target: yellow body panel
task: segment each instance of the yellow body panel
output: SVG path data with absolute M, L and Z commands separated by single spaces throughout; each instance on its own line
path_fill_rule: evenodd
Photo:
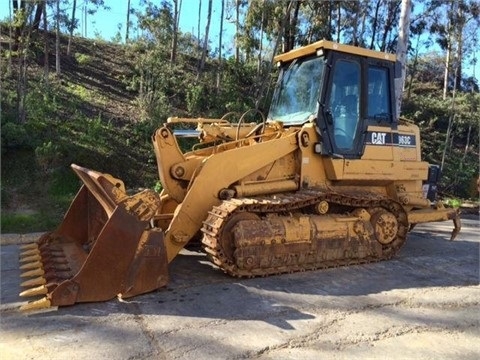
M 361 159 L 334 159 L 328 158 L 324 161 L 328 179 L 333 180 L 388 180 L 392 181 L 405 180 L 422 180 L 426 179 L 428 170 L 428 163 L 424 162 L 399 162 L 384 160 L 370 160 L 366 161 Z
M 315 147 L 317 135 L 314 124 L 309 123 L 304 125 L 301 132 L 299 134 L 299 149 L 298 160 L 301 165 L 300 178 L 300 182 L 302 186 L 317 187 L 323 185 L 327 182 L 326 172 L 324 164 L 319 154 L 315 153 Z
M 396 60 L 396 55 L 393 54 L 380 52 L 368 49 L 361 48 L 349 45 L 345 45 L 325 40 L 321 40 L 306 46 L 295 49 L 283 54 L 279 55 L 274 58 L 275 62 L 287 62 L 300 57 L 311 55 L 317 53 L 318 50 L 325 49 L 333 50 L 362 56 L 395 62 Z

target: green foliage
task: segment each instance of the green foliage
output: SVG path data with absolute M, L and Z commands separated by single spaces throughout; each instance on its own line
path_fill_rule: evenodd
M 460 199 L 456 198 L 448 198 L 443 200 L 444 204 L 449 207 L 458 208 L 461 206 L 462 202 Z
M 234 59 L 231 58 L 224 63 L 224 77 L 220 91 L 216 99 L 216 105 L 219 107 L 223 107 L 225 112 L 229 111 L 242 112 L 254 107 L 254 103 L 257 98 L 253 93 L 257 84 L 255 64 L 249 63 L 236 63 Z
M 0 195 L 1 207 L 3 208 L 7 206 L 10 200 L 9 192 L 8 191 L 6 186 L 4 186 L 3 182 L 0 181 Z
M 76 52 L 75 55 L 74 54 L 76 60 L 79 65 L 88 65 L 92 63 L 92 59 L 90 55 Z
M 147 1 L 146 4 L 145 11 L 136 13 L 139 20 L 139 28 L 146 32 L 144 36 L 148 39 L 154 40 L 157 43 L 169 44 L 172 38 L 174 20 L 173 19 L 171 4 L 165 0 L 160 1 L 160 6 L 155 5 L 152 1 Z
M 72 199 L 72 191 L 65 188 L 69 181 L 63 170 L 53 170 L 45 174 L 36 161 L 34 152 L 29 149 L 10 149 L 2 155 L 2 172 L 1 189 L 2 201 L 1 232 L 20 232 L 53 230 L 58 224 Z M 62 184 L 60 188 L 52 189 L 55 183 Z M 76 185 L 78 189 L 78 179 Z
M 1 135 L 2 147 L 18 147 L 25 146 L 28 142 L 28 135 L 24 125 L 18 124 L 11 122 L 7 122 L 2 125 Z
M 149 119 L 132 124 L 129 130 L 131 135 L 130 139 L 137 141 L 141 141 L 141 139 L 150 139 L 156 129 L 160 127 L 163 123 L 163 116 L 158 117 L 160 118 L 154 119 Z M 131 146 L 132 145 L 130 141 L 126 145 Z
M 471 183 L 479 174 L 479 164 L 478 160 L 479 146 L 479 131 L 480 117 L 479 110 L 480 94 L 458 92 L 453 107 L 455 114 L 451 138 L 446 141 L 446 133 L 452 109 L 452 98 L 450 97 L 446 100 L 442 100 L 441 88 L 435 84 L 417 83 L 414 88 L 412 97 L 403 103 L 402 113 L 405 117 L 413 120 L 420 127 L 422 139 L 422 158 L 430 163 L 441 165 L 444 149 L 446 154 L 439 186 L 440 194 L 451 195 L 466 199 L 473 196 Z M 431 90 L 427 92 L 421 91 L 426 87 Z
M 3 213 L 1 219 L 1 227 L 0 231 L 3 233 L 16 233 L 18 232 L 23 233 L 53 230 L 58 225 L 59 217 L 52 217 L 51 214 L 40 211 L 41 212 L 21 213 Z
M 26 105 L 26 109 L 28 116 L 28 122 L 40 122 L 44 121 L 47 122 L 55 116 L 55 115 L 64 104 L 59 104 L 61 94 L 57 90 L 55 82 L 51 87 L 42 82 L 37 83 L 32 83 L 27 94 Z
M 69 169 L 61 168 L 52 173 L 52 178 L 48 192 L 55 200 L 57 206 L 64 208 L 69 205 L 74 196 L 81 186 L 81 182 L 75 174 Z
M 206 102 L 202 95 L 204 94 L 204 89 L 202 85 L 192 85 L 187 89 L 186 100 L 187 110 L 192 114 L 201 112 L 202 108 L 202 103 Z
M 93 118 L 87 118 L 80 115 L 75 119 L 78 124 L 82 130 L 79 131 L 78 138 L 79 143 L 88 144 L 95 146 L 99 149 L 103 146 L 109 146 L 106 142 L 110 137 L 109 135 L 112 130 L 113 132 L 113 127 L 110 122 L 103 120 L 100 114 Z
M 134 104 L 139 108 L 140 112 L 140 119 L 142 123 L 151 119 L 159 119 L 166 120 L 170 114 L 171 105 L 168 102 L 168 98 L 163 92 L 159 91 L 152 91 L 140 95 L 134 100 Z
M 163 186 L 160 181 L 157 181 L 154 186 L 153 190 L 158 193 L 161 193 L 162 189 L 163 191 Z
M 38 163 L 40 167 L 44 172 L 48 172 L 53 170 L 62 165 L 62 155 L 61 148 L 58 144 L 54 144 L 50 141 L 49 141 L 39 146 L 35 149 L 35 155 Z
M 89 89 L 85 86 L 80 84 L 75 83 L 71 83 L 66 87 L 66 91 L 67 91 L 74 96 L 77 101 L 84 102 L 89 102 L 98 104 L 102 105 L 106 103 L 105 97 L 97 92 Z

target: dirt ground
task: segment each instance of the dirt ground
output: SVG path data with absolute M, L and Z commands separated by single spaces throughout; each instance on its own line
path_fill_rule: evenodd
M 18 245 L 1 245 L 1 319 L 0 354 L 2 359 L 290 359 L 477 359 L 480 355 L 479 218 L 474 216 L 463 219 L 463 229 L 455 242 L 448 242 L 451 224 L 447 223 L 418 226 L 410 235 L 406 245 L 395 259 L 386 262 L 255 279 L 234 279 L 223 274 L 207 262 L 203 254 L 186 250 L 170 265 L 171 281 L 167 288 L 123 302 L 116 300 L 102 303 L 80 304 L 55 311 L 27 315 L 18 313 L 19 297 Z

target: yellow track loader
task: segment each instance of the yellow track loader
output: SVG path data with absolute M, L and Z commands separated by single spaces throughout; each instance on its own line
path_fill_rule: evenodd
M 373 262 L 392 258 L 404 244 L 409 229 L 417 223 L 453 220 L 452 240 L 461 228 L 457 210 L 445 207 L 434 198 L 439 169 L 421 160 L 419 128 L 396 115 L 394 83 L 399 67 L 393 55 L 326 41 L 320 41 L 278 56 L 274 59 L 280 70 L 268 117 L 253 109 L 229 122 L 230 115 L 219 119 L 195 119 L 171 118 L 155 132 L 152 139 L 157 160 L 159 176 L 163 189 L 160 194 L 148 190 L 129 196 L 122 182 L 110 175 L 71 165 L 84 183 L 58 229 L 41 237 L 36 243 L 25 246 L 21 255 L 25 291 L 20 295 L 37 297 L 24 306 L 24 310 L 106 300 L 119 296 L 126 298 L 158 289 L 168 283 L 168 265 L 192 239 L 199 240 L 210 260 L 227 274 L 238 277 L 253 277 Z M 177 138 L 193 135 L 199 139 L 189 152 L 181 152 Z M 178 130 L 184 123 L 197 125 L 195 130 Z M 259 120 L 253 123 L 247 121 L 247 115 L 255 115 Z

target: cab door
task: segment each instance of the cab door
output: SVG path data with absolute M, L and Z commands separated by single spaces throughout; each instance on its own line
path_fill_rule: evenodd
M 322 153 L 337 158 L 360 159 L 364 154 L 367 145 L 383 145 L 382 151 L 392 151 L 398 124 L 394 107 L 394 63 L 383 60 L 366 58 L 362 56 L 337 52 L 329 53 L 325 85 L 321 102 L 318 124 L 322 135 Z
M 327 85 L 324 98 L 322 102 L 320 121 L 320 127 L 322 131 L 325 152 L 341 157 L 352 158 L 357 158 L 361 156 L 363 144 L 361 140 L 364 127 L 362 120 L 364 112 L 364 108 L 362 100 L 363 95 L 362 78 L 362 66 L 361 59 L 357 56 L 338 53 L 334 53 L 329 60 L 331 65 L 329 73 L 327 76 Z

